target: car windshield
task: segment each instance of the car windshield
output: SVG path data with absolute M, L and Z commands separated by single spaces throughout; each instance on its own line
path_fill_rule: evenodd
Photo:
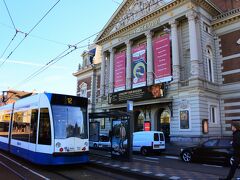
M 78 137 L 84 139 L 88 138 L 87 137 L 87 122 L 86 109 L 79 107 L 67 106 L 53 105 L 52 108 L 54 124 L 55 139 L 62 139 L 72 137 Z

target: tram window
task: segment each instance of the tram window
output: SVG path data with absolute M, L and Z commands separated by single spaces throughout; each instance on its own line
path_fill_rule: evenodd
M 38 144 L 51 145 L 51 127 L 50 123 L 49 112 L 48 108 L 41 108 L 40 113 L 40 118 L 39 129 Z
M 37 129 L 38 111 L 37 109 L 32 109 L 31 116 L 31 125 L 30 130 L 31 128 L 30 133 L 30 142 L 32 143 L 36 143 L 36 137 Z
M 13 121 L 12 138 L 14 139 L 28 142 L 29 141 L 30 127 L 30 122 L 31 118 L 30 113 L 31 115 L 31 110 L 27 110 L 29 111 L 25 111 L 15 112 L 14 115 Z
M 62 139 L 72 137 L 77 137 L 82 139 L 86 139 L 88 138 L 87 119 L 87 113 L 86 108 L 68 106 L 64 106 L 54 105 L 52 107 L 54 126 L 54 134 L 56 139 Z
M 0 113 L 0 136 L 4 137 L 8 137 L 9 127 L 10 118 L 10 114 L 7 114 L 3 112 L 4 113 Z

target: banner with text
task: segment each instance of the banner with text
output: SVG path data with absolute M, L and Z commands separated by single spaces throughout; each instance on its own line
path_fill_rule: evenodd
M 135 88 L 139 87 L 146 86 L 146 44 L 142 44 L 142 45 L 135 47 L 132 48 L 132 66 L 133 80 L 132 84 L 133 88 Z
M 120 91 L 125 90 L 126 80 L 126 52 L 124 51 L 122 52 L 120 52 L 115 54 L 114 63 L 114 92 L 116 92 Z
M 171 63 L 170 44 L 170 36 L 169 34 L 165 34 L 165 35 L 158 37 L 153 40 L 153 44 L 154 60 L 154 68 L 155 80 L 155 84 L 163 82 L 171 81 L 172 80 Z

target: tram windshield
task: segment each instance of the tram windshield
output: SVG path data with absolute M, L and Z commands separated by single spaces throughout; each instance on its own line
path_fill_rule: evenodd
M 77 137 L 83 139 L 87 139 L 87 117 L 86 113 L 87 113 L 86 109 L 82 107 L 66 106 L 57 105 L 53 105 L 52 108 L 54 124 L 55 139 L 63 139 L 73 137 Z

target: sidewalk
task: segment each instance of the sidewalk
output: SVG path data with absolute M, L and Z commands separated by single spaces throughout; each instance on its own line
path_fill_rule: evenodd
M 135 161 L 129 162 L 114 160 L 108 157 L 91 154 L 90 157 L 90 162 L 99 168 L 101 168 L 117 172 L 126 173 L 130 176 L 134 177 L 137 179 L 170 179 L 174 180 L 181 179 L 185 179 L 189 180 L 191 179 L 202 180 L 206 180 L 217 179 L 220 177 L 210 174 L 203 173 L 197 172 L 193 172 L 189 170 L 182 170 L 171 168 L 165 168 L 163 164 L 159 164 L 144 163 L 140 161 Z M 180 146 L 173 143 L 167 143 L 166 146 L 166 150 L 161 154 L 175 156 L 179 156 L 180 150 L 182 147 L 186 147 L 188 145 L 182 145 Z

